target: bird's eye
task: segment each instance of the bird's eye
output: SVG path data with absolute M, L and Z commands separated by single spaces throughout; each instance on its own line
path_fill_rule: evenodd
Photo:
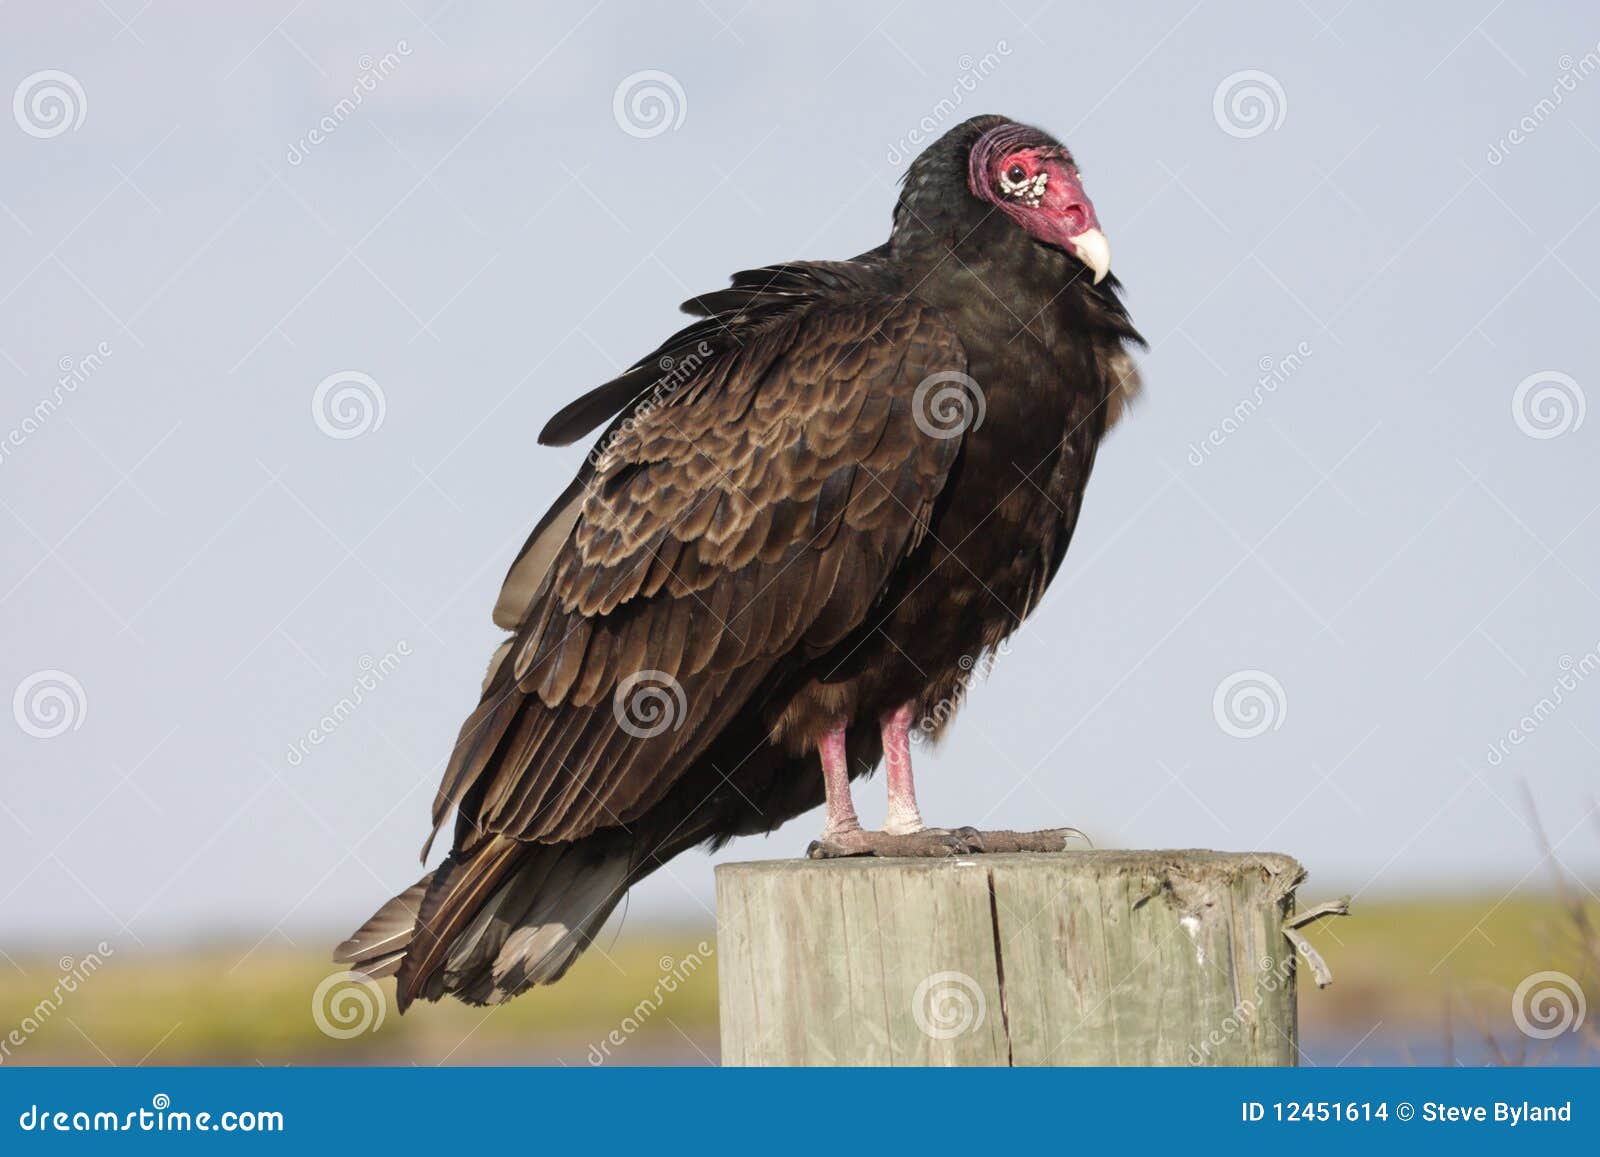
M 1026 175 L 1026 170 L 1019 164 L 1013 164 L 1006 172 L 1006 177 L 1013 183 L 1019 183 L 1025 179 Z

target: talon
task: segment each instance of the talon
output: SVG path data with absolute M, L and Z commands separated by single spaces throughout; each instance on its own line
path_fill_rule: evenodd
M 1092 851 L 1094 848 L 1094 843 L 1087 835 L 1080 830 L 1072 827 L 1065 827 L 1056 830 L 1063 834 L 1064 838 L 1070 838 L 1075 837 L 1083 841 Z
M 967 852 L 969 842 L 958 834 L 940 829 L 928 829 L 906 834 L 859 829 L 814 841 L 806 852 L 810 859 L 825 859 L 868 855 L 887 858 L 938 858 L 958 856 Z
M 1028 832 L 1020 832 L 1005 830 L 981 833 L 987 851 L 1014 853 L 1022 852 L 1037 853 L 1057 853 L 1065 851 L 1070 840 L 1075 837 L 1093 846 L 1083 833 L 1070 827 Z

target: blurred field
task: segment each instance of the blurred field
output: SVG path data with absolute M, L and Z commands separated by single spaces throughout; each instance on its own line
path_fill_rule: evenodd
M 17 1025 L 24 1043 L 9 1042 L 0 1061 L 6 1064 L 353 1064 L 374 1063 L 709 1064 L 717 1061 L 715 945 L 710 929 L 629 928 L 585 957 L 564 982 L 496 1009 L 472 1009 L 451 1003 L 394 1014 L 391 981 L 384 981 L 382 1020 L 362 989 L 340 984 L 323 993 L 321 1016 L 334 1033 L 360 1029 L 344 1040 L 323 1031 L 313 1013 L 313 995 L 331 973 L 322 942 L 307 940 L 301 948 L 217 945 L 180 952 L 118 950 L 94 973 L 50 1007 L 63 962 L 56 953 L 11 953 L 12 966 L 0 959 L 0 1037 Z M 1494 896 L 1358 903 L 1351 917 L 1314 924 L 1308 933 L 1333 967 L 1336 984 L 1318 992 L 1303 972 L 1300 1009 L 1306 1063 L 1594 1062 L 1600 979 L 1571 918 L 1554 897 L 1534 895 L 1498 901 Z M 1590 997 L 1590 1030 L 1535 1048 L 1511 1021 L 1511 993 L 1526 976 L 1549 969 L 1571 974 Z
M 23 1047 L 13 1046 L 7 1064 L 441 1064 L 488 1063 L 591 1064 L 714 1063 L 716 1052 L 716 987 L 714 954 L 701 952 L 701 943 L 714 950 L 714 939 L 692 930 L 632 930 L 588 953 L 561 984 L 493 1009 L 470 1008 L 455 1002 L 418 1006 L 402 1017 L 394 1013 L 392 980 L 382 980 L 382 1018 L 362 987 L 343 982 L 328 989 L 315 1009 L 334 1033 L 354 1032 L 344 1040 L 322 1031 L 312 1001 L 320 983 L 339 970 L 326 959 L 335 935 L 297 949 L 217 945 L 180 953 L 119 952 L 47 1016 Z M 11 954 L 27 976 L 0 963 L 0 1034 L 29 1017 L 60 976 L 56 956 Z
M 1551 895 L 1522 895 L 1510 897 L 1458 897 L 1411 901 L 1356 902 L 1349 917 L 1317 922 L 1306 933 L 1334 970 L 1335 984 L 1319 992 L 1302 973 L 1300 1009 L 1303 1042 L 1309 1048 L 1328 1041 L 1349 1042 L 1351 1062 L 1394 1063 L 1600 1063 L 1600 945 L 1589 939 L 1570 908 Z M 1547 1043 L 1526 1038 L 1512 1019 L 1512 998 L 1517 986 L 1532 974 L 1548 971 L 1565 972 L 1589 998 L 1587 1027 Z M 1600 903 L 1588 900 L 1581 909 L 1593 929 L 1600 914 Z M 1322 1050 L 1318 1062 L 1339 1062 L 1345 1050 Z

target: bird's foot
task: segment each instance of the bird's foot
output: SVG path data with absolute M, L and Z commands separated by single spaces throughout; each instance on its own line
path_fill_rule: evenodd
M 808 847 L 807 856 L 812 859 L 826 859 L 859 856 L 937 858 L 968 854 L 983 850 L 981 834 L 971 828 L 949 829 L 929 828 L 907 833 L 893 833 L 889 831 L 855 828 L 825 833 Z
M 1092 847 L 1092 842 L 1078 829 L 1067 827 L 1026 832 L 1006 830 L 982 831 L 969 827 L 955 829 L 927 828 L 912 833 L 895 833 L 857 828 L 826 833 L 808 847 L 807 855 L 814 860 L 859 856 L 932 858 L 989 853 L 1055 853 L 1064 851 L 1075 838 Z
M 1086 835 L 1077 829 L 1068 827 L 1025 832 L 1002 830 L 976 832 L 982 845 L 974 850 L 991 853 L 1053 853 L 1065 851 L 1072 840 L 1076 839 L 1092 848 L 1093 844 Z

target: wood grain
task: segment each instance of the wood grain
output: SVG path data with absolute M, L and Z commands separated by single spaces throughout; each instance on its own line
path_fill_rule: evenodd
M 1282 930 L 1305 870 L 1284 854 L 1181 850 L 989 855 L 942 860 L 858 859 L 730 864 L 717 868 L 719 983 L 723 1059 L 730 1065 L 1285 1065 L 1296 1064 L 1295 958 Z

